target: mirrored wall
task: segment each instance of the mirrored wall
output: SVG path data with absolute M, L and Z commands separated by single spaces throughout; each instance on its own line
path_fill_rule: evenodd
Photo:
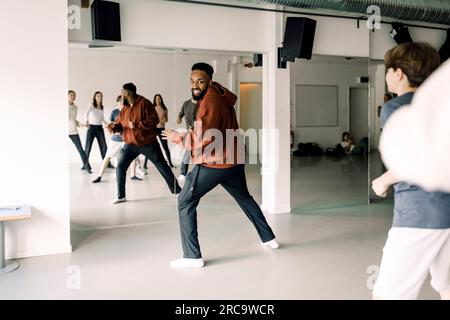
M 315 55 L 311 60 L 300 60 L 291 65 L 291 123 L 293 139 L 292 147 L 291 182 L 292 207 L 294 213 L 312 213 L 316 210 L 329 209 L 367 204 L 368 167 L 369 109 L 369 58 Z
M 118 197 L 117 170 L 118 160 L 120 152 L 111 153 L 117 144 L 114 137 L 106 128 L 107 124 L 113 120 L 112 115 L 122 104 L 115 100 L 120 96 L 123 84 L 131 82 L 136 85 L 138 94 L 157 104 L 154 96 L 159 95 L 163 100 L 167 119 L 160 123 L 160 127 L 182 131 L 187 131 L 186 116 L 182 110 L 185 103 L 192 99 L 190 77 L 192 64 L 199 62 L 207 62 L 215 68 L 214 79 L 237 94 L 236 113 L 243 130 L 262 128 L 262 67 L 255 67 L 253 53 L 193 50 L 145 48 L 141 47 L 95 47 L 82 43 L 71 43 L 69 51 L 69 87 L 76 92 L 75 104 L 78 108 L 77 120 L 80 126 L 76 128 L 83 150 L 89 153 L 89 161 L 92 167 L 92 174 L 82 169 L 82 160 L 73 142 L 68 139 L 70 165 L 71 225 L 73 231 L 93 230 L 121 226 L 144 224 L 178 219 L 176 198 L 158 169 L 152 161 L 145 162 L 145 157 L 141 154 L 128 169 L 125 180 L 126 202 L 117 204 L 110 204 Z M 214 215 L 240 211 L 238 205 L 229 199 L 223 188 L 215 188 L 199 206 L 199 215 Z M 184 150 L 177 145 L 158 138 L 158 142 L 167 164 L 173 174 L 172 189 L 183 184 L 181 167 Z M 246 166 L 249 190 L 257 201 L 261 203 L 261 186 L 260 161 Z M 103 109 L 100 113 L 105 121 L 93 124 L 92 106 L 95 92 L 101 92 Z M 96 135 L 91 139 L 93 126 L 99 136 L 104 135 L 106 147 L 100 146 Z M 247 149 L 248 157 L 259 159 L 260 149 Z M 89 151 L 90 139 L 93 143 Z M 104 162 L 105 157 L 111 161 Z

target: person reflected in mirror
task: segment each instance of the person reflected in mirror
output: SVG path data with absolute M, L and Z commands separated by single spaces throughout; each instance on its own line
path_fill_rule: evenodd
M 92 145 L 95 138 L 98 143 L 102 159 L 104 159 L 106 154 L 107 146 L 104 132 L 103 125 L 107 123 L 104 118 L 103 94 L 99 91 L 95 91 L 93 98 L 93 101 L 86 114 L 86 125 L 88 129 L 86 137 L 86 142 L 85 146 L 86 154 L 89 160 Z
M 78 108 L 76 104 L 74 103 L 76 99 L 76 92 L 73 90 L 68 90 L 68 104 L 69 126 L 69 137 L 75 146 L 79 154 L 82 161 L 83 165 L 81 169 L 86 171 L 91 174 L 92 173 L 92 169 L 87 156 L 82 146 L 78 131 L 78 127 L 85 127 L 85 125 L 78 121 L 77 118 Z
M 181 190 L 171 169 L 165 160 L 157 139 L 157 126 L 160 121 L 157 113 L 153 105 L 149 100 L 142 96 L 137 94 L 137 87 L 132 83 L 127 83 L 123 85 L 122 94 L 124 105 L 116 121 L 109 124 L 107 129 L 114 133 L 121 133 L 125 144 L 120 151 L 116 173 L 118 194 L 116 199 L 111 204 L 115 204 L 127 201 L 125 189 L 126 175 L 127 170 L 131 163 L 141 154 L 147 157 L 153 164 L 164 179 L 172 194 L 178 194 Z
M 193 98 L 192 98 L 185 101 L 182 106 L 177 118 L 177 124 L 181 124 L 183 118 L 185 119 L 186 127 L 186 131 L 193 130 L 194 126 L 195 117 L 197 109 L 197 101 Z M 191 159 L 191 155 L 189 150 L 185 150 L 182 160 L 180 171 L 180 175 L 177 179 L 182 187 L 185 183 L 185 178 L 188 172 L 189 166 Z
M 153 100 L 153 104 L 158 115 L 159 121 L 157 128 L 158 137 L 160 141 L 166 156 L 166 158 L 171 168 L 175 168 L 172 162 L 171 155 L 167 140 L 163 139 L 161 135 L 165 128 L 165 125 L 168 121 L 168 110 L 161 95 L 162 94 L 156 94 Z M 144 165 L 144 170 L 148 169 L 147 162 L 148 164 L 148 158 L 145 158 Z
M 102 177 L 106 169 L 111 163 L 112 161 L 116 160 L 124 144 L 122 137 L 120 133 L 114 133 L 111 137 L 104 160 L 103 161 L 98 175 L 96 179 L 91 182 L 96 183 L 101 182 Z M 117 107 L 111 112 L 110 119 L 111 124 L 116 121 L 124 105 L 122 96 L 119 95 L 116 99 Z M 131 180 L 142 181 L 136 174 L 137 167 L 139 166 L 139 159 L 138 157 L 131 163 Z

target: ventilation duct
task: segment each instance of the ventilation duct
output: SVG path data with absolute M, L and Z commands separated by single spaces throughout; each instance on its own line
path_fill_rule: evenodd
M 381 17 L 387 17 L 399 19 L 450 25 L 450 1 L 446 0 L 417 0 L 413 1 L 409 0 L 241 0 L 242 2 L 267 4 L 267 3 L 297 8 L 310 9 L 323 9 L 332 10 L 349 13 L 359 13 L 363 15 L 367 15 L 367 8 L 373 4 L 381 8 Z

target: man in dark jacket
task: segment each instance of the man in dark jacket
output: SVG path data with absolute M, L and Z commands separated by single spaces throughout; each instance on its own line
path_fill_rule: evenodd
M 141 154 L 145 155 L 152 162 L 163 177 L 172 193 L 178 194 L 181 190 L 171 170 L 167 164 L 161 151 L 157 138 L 156 126 L 160 120 L 153 105 L 148 99 L 136 94 L 136 87 L 133 83 L 128 83 L 123 86 L 122 94 L 125 105 L 121 111 L 116 121 L 108 126 L 109 130 L 114 133 L 121 132 L 125 144 L 120 153 L 116 170 L 118 193 L 118 198 L 111 203 L 114 204 L 126 202 L 125 191 L 126 172 L 132 161 Z
M 200 250 L 197 229 L 197 213 L 196 209 L 202 197 L 220 184 L 238 203 L 256 229 L 263 245 L 271 247 L 275 249 L 279 247 L 274 235 L 260 208 L 248 191 L 244 168 L 245 162 L 243 147 L 234 137 L 232 142 L 227 136 L 239 129 L 234 108 L 237 96 L 216 82 L 212 82 L 213 68 L 204 62 L 193 65 L 191 76 L 192 96 L 197 102 L 196 122 L 193 130 L 184 135 L 169 129 L 164 132 L 163 136 L 175 143 L 179 143 L 189 150 L 196 166 L 186 177 L 186 183 L 178 198 L 178 204 L 183 252 L 183 258 L 171 262 L 171 266 L 176 268 L 195 267 L 203 267 L 204 263 Z M 222 139 L 212 138 L 216 134 L 220 134 Z M 217 143 L 218 139 L 223 144 Z M 211 135 L 211 131 L 215 134 Z

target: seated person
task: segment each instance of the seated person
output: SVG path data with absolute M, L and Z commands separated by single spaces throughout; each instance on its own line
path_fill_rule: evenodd
M 356 146 L 356 147 L 353 148 L 351 152 L 352 155 L 367 155 L 369 152 L 369 141 L 368 137 L 365 137 L 361 139 Z
M 342 141 L 338 144 L 337 144 L 335 149 L 330 149 L 328 153 L 330 155 L 339 156 L 350 155 L 355 147 L 355 143 L 354 145 L 353 140 L 349 132 L 343 132 L 342 135 Z
M 351 136 L 349 132 L 343 132 L 342 136 L 342 140 L 340 144 L 346 155 L 351 154 L 351 153 L 355 147 L 355 145 Z
M 354 142 L 352 137 L 349 132 L 342 132 L 342 141 L 338 144 L 337 144 L 335 149 L 328 149 L 326 153 L 328 155 L 338 156 L 351 155 L 362 155 L 368 153 L 368 139 L 369 138 L 365 137 L 360 140 L 356 146 Z

